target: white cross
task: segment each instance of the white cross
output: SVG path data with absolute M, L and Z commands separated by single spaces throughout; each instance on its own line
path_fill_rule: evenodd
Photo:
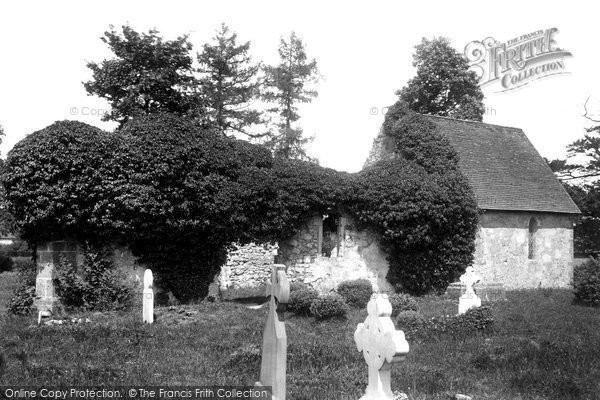
M 468 266 L 465 273 L 460 277 L 460 281 L 466 285 L 466 290 L 465 295 L 475 295 L 473 285 L 481 280 L 481 276 L 475 273 L 474 267 Z
M 364 358 L 369 367 L 368 384 L 365 394 L 360 400 L 393 400 L 393 395 L 391 388 L 391 368 L 392 364 L 403 360 L 409 351 L 409 345 L 402 330 L 396 330 L 390 317 L 392 308 L 387 295 L 383 294 L 374 294 L 367 306 L 368 315 L 364 323 L 359 323 L 355 332 L 354 337 L 358 350 L 363 352 Z

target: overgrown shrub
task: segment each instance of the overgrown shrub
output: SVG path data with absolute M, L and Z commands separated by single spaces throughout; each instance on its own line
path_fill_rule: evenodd
M 597 307 L 600 306 L 600 258 L 590 258 L 590 259 L 575 267 L 573 271 L 573 279 L 572 283 L 576 302 L 580 304 L 588 305 Z
M 337 294 L 330 294 L 315 299 L 310 306 L 310 313 L 318 320 L 325 320 L 335 318 L 345 318 L 349 310 L 349 308 L 343 297 Z
M 365 279 L 358 279 L 356 280 L 352 280 L 341 282 L 337 288 L 337 293 L 344 298 L 348 305 L 358 308 L 365 308 L 373 293 L 373 290 L 371 282 Z
M 20 263 L 15 265 L 15 269 L 18 275 L 18 284 L 11 298 L 8 303 L 7 308 L 10 313 L 17 315 L 28 315 L 31 311 L 35 298 L 37 267 L 33 261 L 26 263 Z
M 361 224 L 374 230 L 381 238 L 382 245 L 387 252 L 390 268 L 387 276 L 392 284 L 398 285 L 405 291 L 412 294 L 442 291 L 472 263 L 478 216 L 478 209 L 474 194 L 466 178 L 459 169 L 457 154 L 430 118 L 412 112 L 398 102 L 387 112 L 383 128 L 383 133 L 394 156 L 370 166 L 359 173 L 356 186 L 357 200 L 350 206 Z
M 299 315 L 310 315 L 311 311 L 311 305 L 316 298 L 320 297 L 317 291 L 311 288 L 304 288 L 306 289 L 295 290 L 290 292 L 290 295 L 287 308 L 291 311 Z
M 0 273 L 8 271 L 11 271 L 13 267 L 13 262 L 12 258 L 6 255 L 2 254 L 0 254 Z
M 416 300 L 411 296 L 407 294 L 403 293 L 393 293 L 387 296 L 392 306 L 392 317 L 396 317 L 400 312 L 407 311 L 414 311 L 416 312 L 418 308 Z
M 116 269 L 108 249 L 98 248 L 86 245 L 83 254 L 84 259 L 80 271 L 76 265 L 62 259 L 56 267 L 54 281 L 56 292 L 62 304 L 68 308 L 92 310 L 111 310 L 128 308 L 133 298 L 133 288 L 126 285 L 120 273 Z
M 493 328 L 494 320 L 490 306 L 479 306 L 481 307 L 471 308 L 463 314 L 453 317 L 450 321 L 448 329 L 450 333 L 456 334 L 488 331 Z
M 412 338 L 422 333 L 423 330 L 427 328 L 427 320 L 419 313 L 415 311 L 409 310 L 401 311 L 396 318 L 395 325 L 397 329 L 402 330 L 405 334 L 407 338 Z
M 311 287 L 307 284 L 303 282 L 299 281 L 294 281 L 290 283 L 290 293 L 292 292 L 301 290 L 310 289 Z

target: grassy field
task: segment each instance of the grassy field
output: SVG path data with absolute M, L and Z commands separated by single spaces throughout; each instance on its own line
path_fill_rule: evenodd
M 175 308 L 157 308 L 156 324 L 147 327 L 141 323 L 141 309 L 130 313 L 85 314 L 92 323 L 36 327 L 33 317 L 21 318 L 2 316 L 0 344 L 5 356 L 0 384 L 41 385 L 252 385 L 258 379 L 263 325 L 266 318 L 266 310 L 249 310 L 241 304 L 206 304 Z M 447 399 L 449 394 L 462 393 L 481 399 L 600 399 L 600 310 L 571 305 L 570 292 L 555 290 L 508 292 L 508 302 L 493 304 L 495 328 L 493 332 L 462 337 L 443 335 L 425 340 L 409 340 L 411 350 L 406 360 L 393 368 L 392 388 L 407 393 L 410 399 Z M 354 345 L 353 334 L 357 324 L 365 319 L 366 311 L 354 311 L 348 320 L 317 323 L 314 319 L 289 315 L 286 322 L 288 337 L 288 399 L 359 399 L 367 383 L 367 366 Z M 437 296 L 419 299 L 420 311 L 428 317 L 455 313 L 458 305 Z

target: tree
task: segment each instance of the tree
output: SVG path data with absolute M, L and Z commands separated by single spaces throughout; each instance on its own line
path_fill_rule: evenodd
M 250 137 L 257 137 L 261 134 L 251 133 L 250 128 L 254 125 L 261 123 L 260 113 L 256 110 L 250 108 L 251 102 L 258 98 L 260 83 L 258 77 L 260 64 L 253 64 L 249 54 L 250 42 L 246 42 L 242 44 L 237 44 L 237 34 L 231 32 L 226 25 L 222 24 L 220 30 L 213 39 L 214 43 L 204 45 L 202 53 L 197 55 L 200 66 L 199 71 L 203 76 L 199 79 L 203 99 L 206 105 L 206 118 L 224 134 L 241 133 Z
M 163 41 L 157 30 L 151 30 L 147 33 L 139 33 L 129 26 L 123 26 L 121 35 L 111 25 L 111 30 L 104 33 L 101 40 L 109 46 L 116 57 L 99 63 L 91 62 L 87 64 L 93 75 L 93 79 L 83 84 L 89 95 L 96 95 L 109 101 L 112 110 L 103 116 L 104 120 L 118 121 L 121 125 L 130 119 L 151 113 L 166 112 L 185 114 L 198 107 L 198 96 L 192 92 L 197 82 L 192 73 L 192 59 L 189 53 L 192 48 L 185 35 L 169 42 Z
M 423 38 L 421 44 L 417 45 L 413 60 L 413 66 L 417 67 L 416 76 L 409 81 L 407 85 L 395 93 L 416 113 L 444 116 L 454 118 L 481 121 L 484 113 L 483 94 L 478 84 L 476 74 L 468 69 L 468 64 L 465 58 L 452 47 L 448 39 L 441 37 L 430 40 Z
M 297 107 L 298 103 L 309 103 L 318 95 L 317 91 L 309 88 L 308 85 L 318 82 L 318 72 L 316 60 L 308 61 L 303 41 L 292 32 L 287 40 L 281 38 L 279 50 L 280 63 L 276 66 L 268 66 L 264 68 L 265 74 L 265 92 L 263 97 L 267 102 L 275 103 L 275 107 L 269 108 L 269 112 L 276 114 L 277 121 L 275 125 L 275 132 L 271 132 L 270 137 L 266 144 L 273 150 L 275 156 L 290 159 L 309 159 L 304 146 L 312 140 L 303 136 L 303 129 L 292 125 L 300 118 Z

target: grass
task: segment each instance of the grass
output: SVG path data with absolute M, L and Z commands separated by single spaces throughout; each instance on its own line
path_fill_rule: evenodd
M 33 317 L 2 317 L 0 344 L 6 360 L 0 384 L 23 385 L 253 385 L 258 378 L 260 366 L 260 349 L 266 310 L 249 310 L 244 305 L 208 303 L 174 309 L 156 308 L 156 323 L 148 326 L 141 323 L 141 309 L 127 313 L 89 313 L 81 316 L 92 319 L 92 323 L 57 326 L 35 326 Z M 462 393 L 481 399 L 600 399 L 600 310 L 572 305 L 571 293 L 560 289 L 508 292 L 508 301 L 492 305 L 496 325 L 493 332 L 457 337 L 446 335 L 420 340 L 409 340 L 411 348 L 406 360 L 394 366 L 392 372 L 392 388 L 408 394 L 410 399 L 447 399 L 449 394 Z M 286 322 L 288 338 L 288 399 L 359 399 L 367 383 L 367 366 L 354 344 L 353 335 L 356 325 L 366 317 L 366 310 L 354 310 L 347 320 L 317 322 L 311 318 L 288 315 Z M 420 310 L 427 318 L 456 313 L 457 304 L 439 297 L 419 298 Z

